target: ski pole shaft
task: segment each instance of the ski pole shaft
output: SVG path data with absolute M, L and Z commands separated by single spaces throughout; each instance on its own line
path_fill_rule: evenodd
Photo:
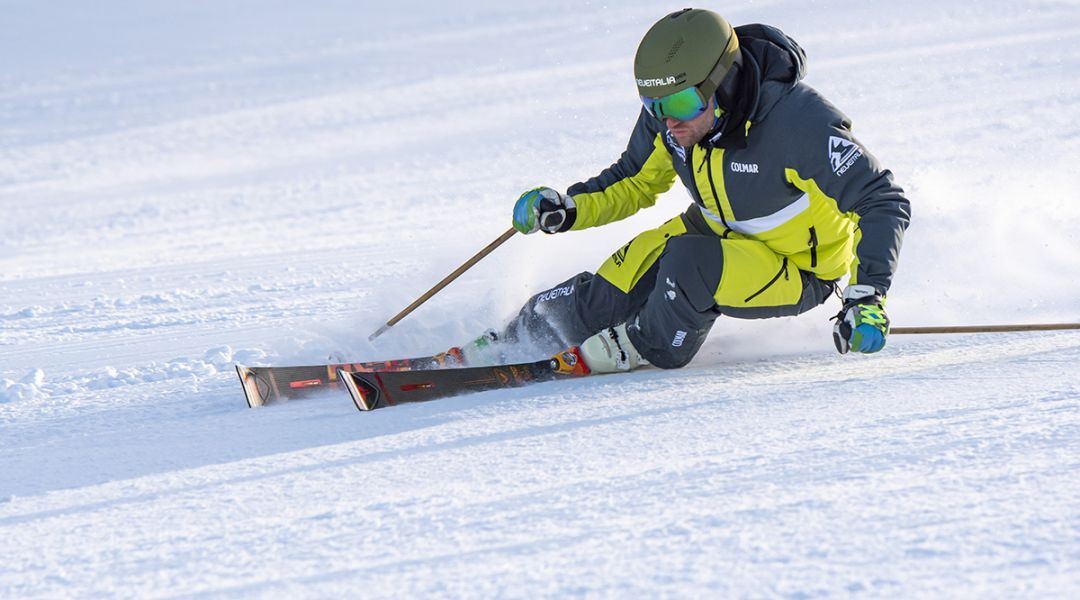
M 513 236 L 518 231 L 512 227 L 485 247 L 416 300 L 388 321 L 368 338 L 370 342 L 380 336 L 414 310 L 444 288 L 450 283 Z
M 890 334 L 936 334 L 959 333 L 988 333 L 1011 332 L 1040 331 L 1071 330 L 1080 329 L 1080 323 L 1060 323 L 1056 324 L 1028 324 L 994 325 L 956 326 L 922 327 L 895 327 L 890 329 Z

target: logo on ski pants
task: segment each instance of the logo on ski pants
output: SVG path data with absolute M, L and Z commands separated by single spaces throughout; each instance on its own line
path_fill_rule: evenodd
M 536 300 L 536 304 L 540 304 L 555 299 L 572 295 L 575 291 L 573 283 L 572 285 L 555 288 L 537 296 Z

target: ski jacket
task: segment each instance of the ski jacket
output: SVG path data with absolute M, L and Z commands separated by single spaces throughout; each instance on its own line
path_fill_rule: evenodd
M 573 185 L 567 190 L 577 205 L 573 231 L 615 222 L 649 206 L 679 178 L 713 231 L 721 237 L 759 240 L 798 268 L 829 281 L 850 274 L 849 284 L 870 284 L 884 295 L 891 283 L 903 237 L 910 218 L 910 204 L 889 173 L 851 133 L 851 120 L 808 85 L 801 82 L 805 72 L 805 53 L 796 42 L 772 26 L 749 25 L 736 28 L 743 59 L 742 93 L 746 104 L 735 122 L 724 124 L 690 149 L 679 146 L 662 121 L 642 110 L 626 149 L 617 162 L 592 179 Z

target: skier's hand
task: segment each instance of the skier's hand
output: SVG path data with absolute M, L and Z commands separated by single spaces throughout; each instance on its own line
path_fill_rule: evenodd
M 551 234 L 569 230 L 576 219 L 576 207 L 572 198 L 547 187 L 537 187 L 522 194 L 518 199 L 513 210 L 513 225 L 519 231 L 526 234 L 534 233 L 539 230 Z
M 834 344 L 842 355 L 852 350 L 862 353 L 875 353 L 884 347 L 889 328 L 889 321 L 884 306 L 884 298 L 870 285 L 855 285 L 846 287 L 843 295 L 844 305 L 840 311 L 834 318 L 836 322 L 833 329 Z

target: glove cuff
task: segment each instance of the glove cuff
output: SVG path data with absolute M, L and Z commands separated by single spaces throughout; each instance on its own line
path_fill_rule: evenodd
M 557 232 L 565 232 L 570 230 L 576 221 L 577 212 L 576 209 L 576 204 L 572 196 L 568 193 L 562 195 L 562 200 L 565 207 L 566 215 L 564 220 Z
M 883 300 L 883 296 L 874 286 L 862 284 L 850 285 L 845 288 L 842 297 L 845 304 L 854 303 L 881 303 Z

